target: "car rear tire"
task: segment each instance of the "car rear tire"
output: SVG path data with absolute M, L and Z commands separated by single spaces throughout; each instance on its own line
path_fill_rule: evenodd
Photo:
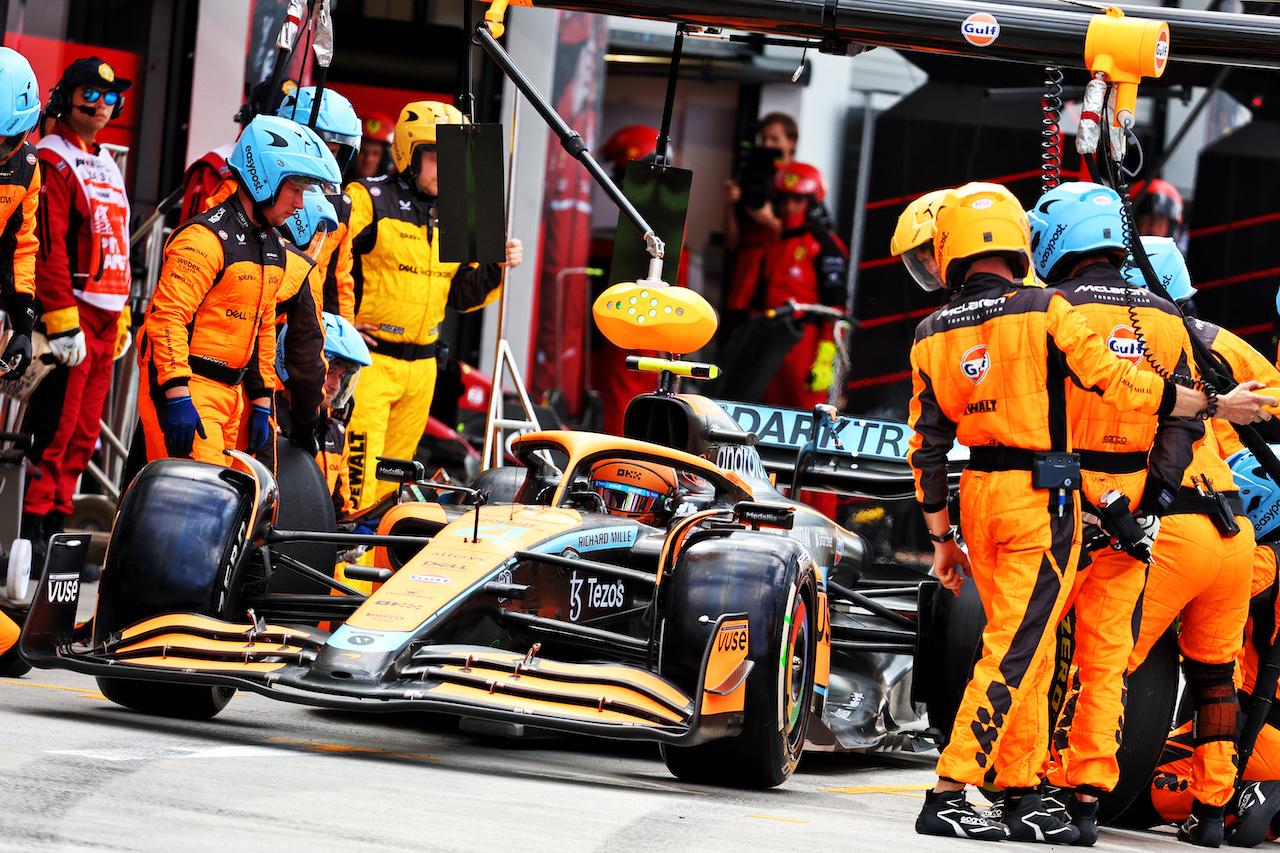
M 696 697 L 703 655 L 719 615 L 747 612 L 749 623 L 749 659 L 755 664 L 746 682 L 743 728 L 739 735 L 691 747 L 661 746 L 662 755 L 670 771 L 682 780 L 742 788 L 772 788 L 787 780 L 801 758 L 809 716 L 813 706 L 818 624 L 816 568 L 805 549 L 794 540 L 776 535 L 737 531 L 693 541 L 681 554 L 667 583 L 659 672 Z
M 141 471 L 123 499 L 105 561 L 94 622 L 94 643 L 102 643 L 111 635 L 147 617 L 170 612 L 192 612 L 224 619 L 238 613 L 239 584 L 248 561 L 243 558 L 253 506 L 253 481 L 242 472 L 187 460 L 169 459 L 153 462 Z M 202 686 L 98 676 L 98 686 L 109 700 L 141 712 L 179 718 L 200 719 L 215 716 L 227 703 L 235 690 L 220 686 Z
M 1124 824 L 1123 814 L 1132 806 L 1140 802 L 1143 791 L 1149 791 L 1150 781 L 1159 761 L 1172 726 L 1179 682 L 1179 655 L 1176 630 L 1171 626 L 1152 648 L 1143 664 L 1127 678 L 1128 693 L 1121 744 L 1116 756 L 1121 770 L 1115 789 L 1100 798 L 1100 822 Z
M 926 631 L 926 642 L 917 658 L 917 668 L 912 679 L 920 679 L 919 691 L 926 704 L 930 726 L 941 734 L 941 745 L 946 746 L 964 693 L 982 651 L 982 635 L 986 622 L 985 612 L 975 582 L 965 581 L 958 597 L 940 585 L 935 592 Z

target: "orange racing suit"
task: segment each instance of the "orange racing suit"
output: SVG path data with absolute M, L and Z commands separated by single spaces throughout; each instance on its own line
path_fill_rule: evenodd
M 1257 380 L 1270 390 L 1280 388 L 1280 372 L 1263 356 L 1245 341 L 1230 331 L 1195 317 L 1188 321 L 1192 330 L 1203 343 L 1223 359 L 1232 376 L 1238 381 Z M 1211 425 L 1217 435 L 1223 458 L 1227 458 L 1245 448 L 1231 423 L 1222 419 L 1214 419 Z
M 313 301 L 318 310 L 340 315 L 349 322 L 354 323 L 355 294 L 352 273 L 353 262 L 351 241 L 352 235 L 349 225 L 351 199 L 347 192 L 326 196 L 334 206 L 339 223 L 338 228 L 325 236 L 309 278 Z M 238 183 L 233 177 L 223 181 L 204 203 L 206 210 L 225 200 L 235 193 Z
M 1021 287 L 998 276 L 978 272 L 946 304 L 919 324 L 911 353 L 914 391 L 908 420 L 913 429 L 908 458 L 916 478 L 916 496 L 926 513 L 943 509 L 948 495 L 946 454 L 956 440 L 971 448 L 971 459 L 961 479 L 961 516 L 974 576 L 988 619 L 983 636 L 984 652 L 967 687 L 947 745 L 936 766 L 939 776 L 969 784 L 981 784 L 989 770 L 1001 788 L 1030 788 L 1037 785 L 1047 747 L 1047 692 L 1057 625 L 1071 588 L 1080 552 L 1079 508 L 1070 491 L 1054 493 L 1032 487 L 1033 452 L 1071 449 L 1064 387 L 1068 378 L 1118 408 L 1160 415 L 1172 410 L 1176 397 L 1173 385 L 1114 356 L 1061 295 L 1051 290 Z
M 1260 659 L 1268 655 L 1280 624 L 1280 598 L 1277 594 L 1277 557 L 1275 544 L 1258 544 L 1254 550 L 1251 595 L 1255 603 L 1247 622 L 1244 642 L 1237 659 L 1237 681 L 1242 708 L 1247 712 L 1257 678 Z M 1148 791 L 1150 802 L 1141 797 L 1131 810 L 1146 818 L 1143 824 L 1180 823 L 1190 815 L 1193 798 L 1194 735 L 1190 721 L 1171 732 Z M 1280 715 L 1278 702 L 1274 706 L 1255 743 L 1254 751 L 1242 776 L 1246 781 L 1264 781 L 1280 779 Z M 1264 639 L 1270 633 L 1270 642 Z
M 1130 672 L 1138 666 L 1165 630 L 1180 616 L 1179 645 L 1190 690 L 1196 705 L 1196 737 L 1190 793 L 1200 802 L 1211 806 L 1224 805 L 1231 799 L 1236 772 L 1237 700 L 1232 678 L 1247 615 L 1254 550 L 1253 528 L 1243 512 L 1230 469 L 1220 457 L 1214 431 L 1209 430 L 1197 448 L 1178 495 L 1162 519 L 1144 594 L 1139 635 L 1129 661 Z M 1205 481 L 1229 500 L 1240 533 L 1233 535 L 1222 534 L 1214 523 L 1214 499 L 1201 496 Z
M 1051 745 L 1053 759 L 1047 775 L 1053 784 L 1097 795 L 1113 789 L 1120 775 L 1116 755 L 1124 716 L 1126 668 L 1136 637 L 1147 566 L 1123 551 L 1103 548 L 1081 563 L 1067 606 L 1076 610 L 1073 682 Z M 1174 497 L 1197 440 L 1204 436 L 1204 423 L 1197 418 L 1158 418 L 1108 406 L 1095 394 L 1069 385 L 1067 403 L 1074 447 L 1081 455 L 1083 497 L 1096 508 L 1103 494 L 1113 489 L 1128 496 L 1134 510 L 1159 514 Z M 1054 286 L 1106 341 L 1113 354 L 1153 373 L 1133 327 L 1134 316 L 1155 360 L 1188 376 L 1193 359 L 1190 340 L 1177 307 L 1144 289 L 1132 287 L 1111 264 L 1104 261 L 1084 267 L 1076 276 Z
M 187 384 L 208 438 L 196 436 L 192 456 L 201 461 L 226 465 L 223 449 L 238 446 L 244 392 L 251 400 L 266 396 L 279 382 L 274 369 L 276 297 L 285 273 L 285 246 L 275 229 L 261 230 L 250 221 L 237 195 L 175 229 L 166 245 L 162 270 L 139 337 L 140 387 L 138 398 L 148 461 L 168 456 L 163 431 L 166 389 Z
M 423 195 L 401 175 L 362 179 L 346 186 L 351 203 L 349 226 L 352 236 L 357 324 L 374 324 L 378 330 L 368 333 L 377 343 L 370 347 L 372 364 L 362 369 L 348 431 L 351 495 L 357 509 L 366 507 L 396 488 L 395 483 L 380 483 L 372 476 L 377 456 L 412 458 L 427 423 L 435 385 L 437 340 L 447 305 L 464 312 L 479 309 L 497 297 L 501 276 L 498 264 L 464 265 L 440 261 L 435 233 L 434 198 Z
M 276 399 L 271 420 L 273 436 L 277 427 L 283 427 L 287 436 L 295 430 L 313 431 L 319 428 L 320 406 L 323 400 L 323 385 L 327 367 L 323 354 L 325 337 L 321 319 L 312 301 L 312 290 L 308 283 L 314 264 L 312 258 L 293 244 L 283 241 L 285 270 L 276 295 L 275 317 L 276 335 L 276 364 L 283 367 L 283 374 L 277 370 Z M 243 396 L 236 449 L 248 450 L 248 424 L 252 409 L 252 397 L 246 391 Z M 269 440 L 256 454 L 274 473 L 277 469 L 275 440 Z M 256 364 L 250 368 L 244 388 L 267 387 L 267 383 L 258 375 Z

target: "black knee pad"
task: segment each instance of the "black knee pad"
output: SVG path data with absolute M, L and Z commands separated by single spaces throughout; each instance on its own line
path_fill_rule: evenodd
M 1238 699 L 1233 680 L 1235 666 L 1234 662 L 1211 664 L 1184 658 L 1183 670 L 1187 680 L 1193 707 L 1194 744 L 1198 745 L 1217 740 L 1234 740 L 1238 734 Z

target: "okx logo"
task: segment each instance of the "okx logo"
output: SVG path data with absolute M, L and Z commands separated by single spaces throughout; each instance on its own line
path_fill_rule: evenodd
M 990 367 L 990 358 L 986 344 L 982 344 L 971 348 L 964 353 L 961 363 L 961 369 L 966 378 L 976 385 L 982 381 Z
M 1126 325 L 1120 325 L 1113 328 L 1107 340 L 1108 348 L 1118 357 L 1135 364 L 1140 361 L 1142 354 L 1142 346 L 1134 330 Z

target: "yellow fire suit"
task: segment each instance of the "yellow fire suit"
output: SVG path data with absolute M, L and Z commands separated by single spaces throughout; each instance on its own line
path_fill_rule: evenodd
M 498 264 L 464 266 L 440 261 L 435 237 L 434 198 L 423 195 L 401 175 L 356 180 L 345 188 L 351 200 L 349 227 L 352 236 L 357 326 L 373 325 L 372 365 L 362 369 L 348 431 L 351 496 L 357 510 L 367 507 L 396 487 L 392 483 L 379 483 L 374 476 L 377 456 L 412 458 L 428 420 L 436 379 L 436 359 L 439 330 L 447 305 L 464 312 L 479 309 L 495 299 L 501 278 Z

